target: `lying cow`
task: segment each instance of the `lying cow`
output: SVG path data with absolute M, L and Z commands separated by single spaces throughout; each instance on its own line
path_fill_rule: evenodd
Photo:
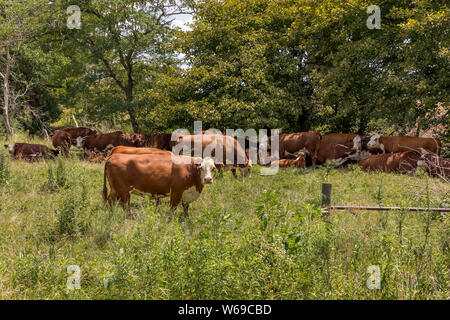
M 86 155 L 89 156 L 91 152 L 100 153 L 104 153 L 112 149 L 117 146 L 122 145 L 123 142 L 122 137 L 122 132 L 120 131 L 104 134 L 99 134 L 91 135 L 83 137 L 78 137 L 76 140 L 76 148 L 82 148 Z
M 55 148 L 55 149 L 59 150 L 62 155 L 66 157 L 68 157 L 71 146 L 73 142 L 72 137 L 67 131 L 62 130 L 58 130 L 53 133 L 52 139 L 52 143 Z
M 299 168 L 305 168 L 306 166 L 306 161 L 304 156 L 303 155 L 299 155 L 296 160 L 290 159 L 282 159 L 274 161 L 270 164 L 272 167 L 277 165 L 282 168 L 294 167 Z
M 8 149 L 9 153 L 12 155 L 14 159 L 22 159 L 30 161 L 35 161 L 47 159 L 54 159 L 59 153 L 59 151 L 51 149 L 46 146 L 38 144 L 16 143 L 4 144 L 4 147 Z
M 234 176 L 237 177 L 236 170 L 238 167 L 243 177 L 250 177 L 252 169 L 252 161 L 249 160 L 244 150 L 235 138 L 224 135 L 211 135 L 188 135 L 179 137 L 174 146 L 180 153 L 184 147 L 190 149 L 193 155 L 196 138 L 201 147 L 202 157 L 212 157 L 216 163 L 224 164 L 224 171 L 231 170 Z M 216 153 L 216 150 L 221 150 L 222 154 Z
M 313 167 L 315 167 L 321 141 L 321 135 L 316 132 L 302 132 L 298 133 L 282 134 L 279 137 L 279 158 L 281 159 L 285 158 L 290 155 L 298 156 L 300 153 L 307 154 L 311 157 Z
M 170 203 L 173 211 L 181 201 L 182 203 L 185 215 L 188 215 L 189 204 L 196 200 L 203 190 L 204 184 L 208 184 L 213 182 L 213 176 L 215 168 L 214 161 L 210 158 L 201 159 L 184 156 L 177 156 L 165 154 L 126 154 L 116 153 L 111 155 L 105 165 L 104 174 L 103 197 L 104 201 L 110 203 L 119 200 L 120 204 L 125 207 L 129 206 L 130 197 L 130 193 L 148 194 L 156 198 L 170 195 Z M 106 184 L 107 179 L 111 189 L 109 195 Z
M 407 136 L 382 136 L 378 134 L 373 134 L 370 138 L 367 144 L 368 149 L 380 149 L 386 153 L 391 153 L 411 151 L 417 151 L 423 153 L 423 150 L 439 155 L 440 155 L 441 143 L 439 139 Z
M 107 160 L 107 157 L 94 153 L 96 152 L 91 152 L 89 156 L 88 157 L 88 161 L 95 163 L 101 163 Z
M 317 164 L 321 165 L 326 163 L 328 161 L 335 167 L 341 166 L 346 162 L 353 159 L 357 156 L 358 150 L 355 150 L 351 147 L 339 144 L 331 143 L 325 143 L 321 142 L 318 153 L 317 158 Z
M 363 170 L 368 171 L 375 171 L 392 172 L 404 174 L 409 174 L 414 173 L 418 166 L 424 166 L 424 162 L 421 154 L 417 152 L 413 151 L 406 151 L 408 152 L 394 153 L 385 153 L 372 156 L 366 159 L 359 162 L 359 164 Z

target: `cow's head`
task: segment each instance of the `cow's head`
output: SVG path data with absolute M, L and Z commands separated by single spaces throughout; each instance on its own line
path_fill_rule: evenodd
M 246 177 L 251 177 L 252 167 L 252 161 L 250 160 L 248 160 L 248 163 L 243 167 L 239 167 L 241 174 L 243 177 L 248 178 Z
M 214 176 L 214 172 L 216 169 L 216 167 L 213 159 L 209 157 L 208 157 L 204 159 L 201 159 L 201 161 L 196 161 L 196 163 L 195 163 L 197 167 L 200 171 L 201 181 L 204 184 L 209 184 L 213 182 Z
M 361 136 L 357 135 L 353 140 L 353 150 L 361 150 L 362 148 L 362 141 Z
M 8 143 L 10 144 L 5 144 L 4 147 L 7 148 L 10 154 L 13 154 L 14 152 L 15 143 Z
M 380 143 L 381 134 L 375 134 L 371 136 L 367 144 L 367 148 L 370 149 L 379 149 L 384 150 L 384 145 Z
M 88 137 L 77 137 L 75 140 L 75 146 L 78 148 L 82 148 L 84 147 L 85 139 Z

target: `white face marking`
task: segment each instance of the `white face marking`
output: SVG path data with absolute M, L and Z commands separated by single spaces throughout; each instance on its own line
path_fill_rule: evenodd
M 384 145 L 382 149 L 382 147 L 379 140 L 381 136 L 378 134 L 373 134 L 375 135 L 371 136 L 370 140 L 367 144 L 367 147 L 370 149 L 379 148 L 384 150 Z
M 417 165 L 419 167 L 426 167 L 426 161 L 422 160 L 418 160 Z
M 76 141 L 76 147 L 79 148 L 83 148 L 84 144 L 84 141 L 86 137 L 77 137 L 75 141 Z
M 190 203 L 196 200 L 200 195 L 195 186 L 192 187 L 184 191 L 182 197 L 182 201 L 186 203 Z
M 11 143 L 9 144 L 8 145 L 8 149 L 9 153 L 13 154 L 14 152 L 15 143 Z
M 357 152 L 347 157 L 351 160 L 360 161 L 365 159 L 371 156 L 371 153 L 367 151 L 363 150 L 365 151 L 357 151 Z
M 356 150 L 361 150 L 362 146 L 361 138 L 360 136 L 356 136 L 353 140 L 353 149 Z
M 215 161 L 211 158 L 207 157 L 201 161 L 200 168 L 201 175 L 201 179 L 202 183 L 212 183 L 213 181 L 213 175 L 214 171 L 216 168 L 214 162 Z

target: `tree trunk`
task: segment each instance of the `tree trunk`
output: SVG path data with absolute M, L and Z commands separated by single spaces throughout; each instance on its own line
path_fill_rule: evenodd
M 11 126 L 9 116 L 9 99 L 10 93 L 9 80 L 11 64 L 11 58 L 9 50 L 9 46 L 7 44 L 6 49 L 6 71 L 4 77 L 4 85 L 3 89 L 4 97 L 4 107 L 3 105 L 4 110 L 3 114 L 4 118 L 4 122 L 6 131 L 6 135 L 12 135 L 14 132 L 12 127 Z
M 132 125 L 134 133 L 140 133 L 139 127 L 137 121 L 132 105 L 133 101 L 133 97 L 132 88 L 130 85 L 127 89 L 126 95 L 127 99 L 127 111 L 130 117 L 130 121 Z

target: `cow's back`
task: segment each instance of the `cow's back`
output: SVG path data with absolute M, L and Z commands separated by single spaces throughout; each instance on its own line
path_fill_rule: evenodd
M 171 188 L 172 162 L 169 156 L 156 156 L 147 154 L 141 155 L 119 154 L 112 154 L 106 163 L 107 169 L 107 176 L 110 183 L 111 187 L 121 192 L 128 192 L 134 189 L 155 195 L 160 194 L 168 194 Z

